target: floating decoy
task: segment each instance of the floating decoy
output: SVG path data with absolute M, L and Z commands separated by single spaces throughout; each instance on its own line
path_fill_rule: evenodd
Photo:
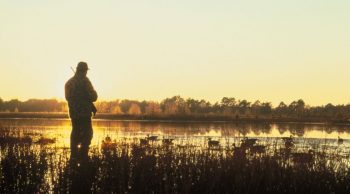
M 220 142 L 217 140 L 211 140 L 213 139 L 209 137 L 208 140 L 208 146 L 211 147 L 216 147 L 220 146 Z
M 171 138 L 165 138 L 163 137 L 162 141 L 163 143 L 168 145 L 173 144 L 173 140 L 175 139 Z
M 343 139 L 338 136 L 338 142 L 337 140 L 338 145 L 344 144 L 343 143 Z
M 147 135 L 146 139 L 149 141 L 157 141 L 158 137 L 159 136 L 151 136 Z
M 249 148 L 254 146 L 258 139 L 252 138 L 253 139 L 249 139 L 246 137 L 242 140 L 240 141 L 242 142 L 241 145 L 242 147 L 246 147 Z

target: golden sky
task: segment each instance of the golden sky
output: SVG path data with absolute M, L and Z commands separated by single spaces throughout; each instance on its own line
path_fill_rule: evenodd
M 103 0 L 99 1 L 73 0 L 54 1 L 40 0 L 23 1 L 17 0 L 2 0 L 0 6 L 0 97 L 6 100 L 13 98 L 25 100 L 31 98 L 63 98 L 64 83 L 72 74 L 70 67 L 75 67 L 79 61 L 87 61 L 91 70 L 88 75 L 93 83 L 101 99 L 135 99 L 158 100 L 175 95 L 213 101 L 219 101 L 224 95 L 241 99 L 270 101 L 275 105 L 282 101 L 289 102 L 301 98 L 311 105 L 318 105 L 330 102 L 336 104 L 346 104 L 350 102 L 350 21 L 350 1 L 344 0 L 331 1 L 325 0 L 312 1 L 306 0 L 283 1 L 279 0 L 220 0 L 216 1 L 202 0 L 145 0 L 135 1 Z

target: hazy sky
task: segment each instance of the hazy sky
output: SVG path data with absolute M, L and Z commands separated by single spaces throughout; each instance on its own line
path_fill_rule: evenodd
M 64 83 L 73 74 L 70 69 L 82 60 L 87 62 L 91 69 L 88 75 L 93 83 L 101 99 L 135 99 L 158 100 L 175 95 L 199 99 L 203 98 L 215 102 L 226 96 L 253 101 L 259 99 L 276 104 L 281 101 L 288 103 L 302 97 L 308 104 L 315 105 L 328 103 L 341 104 L 350 102 L 350 0 L 344 0 L 284 0 L 171 0 L 148 0 L 126 1 L 112 0 L 108 1 L 66 0 L 55 1 L 41 0 L 0 0 L 0 97 L 6 100 L 17 98 L 24 100 L 31 98 L 63 98 Z

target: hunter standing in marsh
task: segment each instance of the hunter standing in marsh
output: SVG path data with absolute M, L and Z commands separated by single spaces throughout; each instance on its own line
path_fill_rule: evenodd
M 76 69 L 75 75 L 66 82 L 65 87 L 65 97 L 68 102 L 69 110 L 69 114 L 71 119 L 72 125 L 72 130 L 70 140 L 71 154 L 73 158 L 79 155 L 87 156 L 90 144 L 93 136 L 93 132 L 91 120 L 92 114 L 96 114 L 96 109 L 93 104 L 97 99 L 97 92 L 96 92 L 87 76 L 88 66 L 86 62 L 79 62 Z

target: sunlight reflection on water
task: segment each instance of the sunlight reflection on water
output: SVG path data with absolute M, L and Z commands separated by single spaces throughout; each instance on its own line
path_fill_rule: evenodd
M 346 125 L 338 126 L 333 125 L 313 124 L 290 123 L 286 124 L 248 123 L 244 124 L 224 122 L 167 122 L 145 121 L 121 121 L 99 120 L 93 120 L 94 134 L 92 141 L 92 145 L 98 146 L 106 136 L 112 137 L 114 139 L 122 139 L 130 141 L 137 141 L 137 139 L 146 137 L 148 135 L 157 135 L 159 139 L 166 138 L 174 138 L 179 143 L 186 141 L 195 144 L 205 144 L 209 136 L 224 143 L 225 140 L 234 141 L 234 138 L 250 137 L 267 139 L 272 138 L 277 138 L 293 136 L 308 140 L 326 140 L 330 143 L 336 144 L 339 135 L 344 140 L 344 144 L 349 144 L 350 134 L 350 126 Z M 70 120 L 64 119 L 0 119 L 0 127 L 4 127 L 11 128 L 12 131 L 22 131 L 23 135 L 34 136 L 43 136 L 51 138 L 56 138 L 56 146 L 61 147 L 69 147 L 71 127 Z

